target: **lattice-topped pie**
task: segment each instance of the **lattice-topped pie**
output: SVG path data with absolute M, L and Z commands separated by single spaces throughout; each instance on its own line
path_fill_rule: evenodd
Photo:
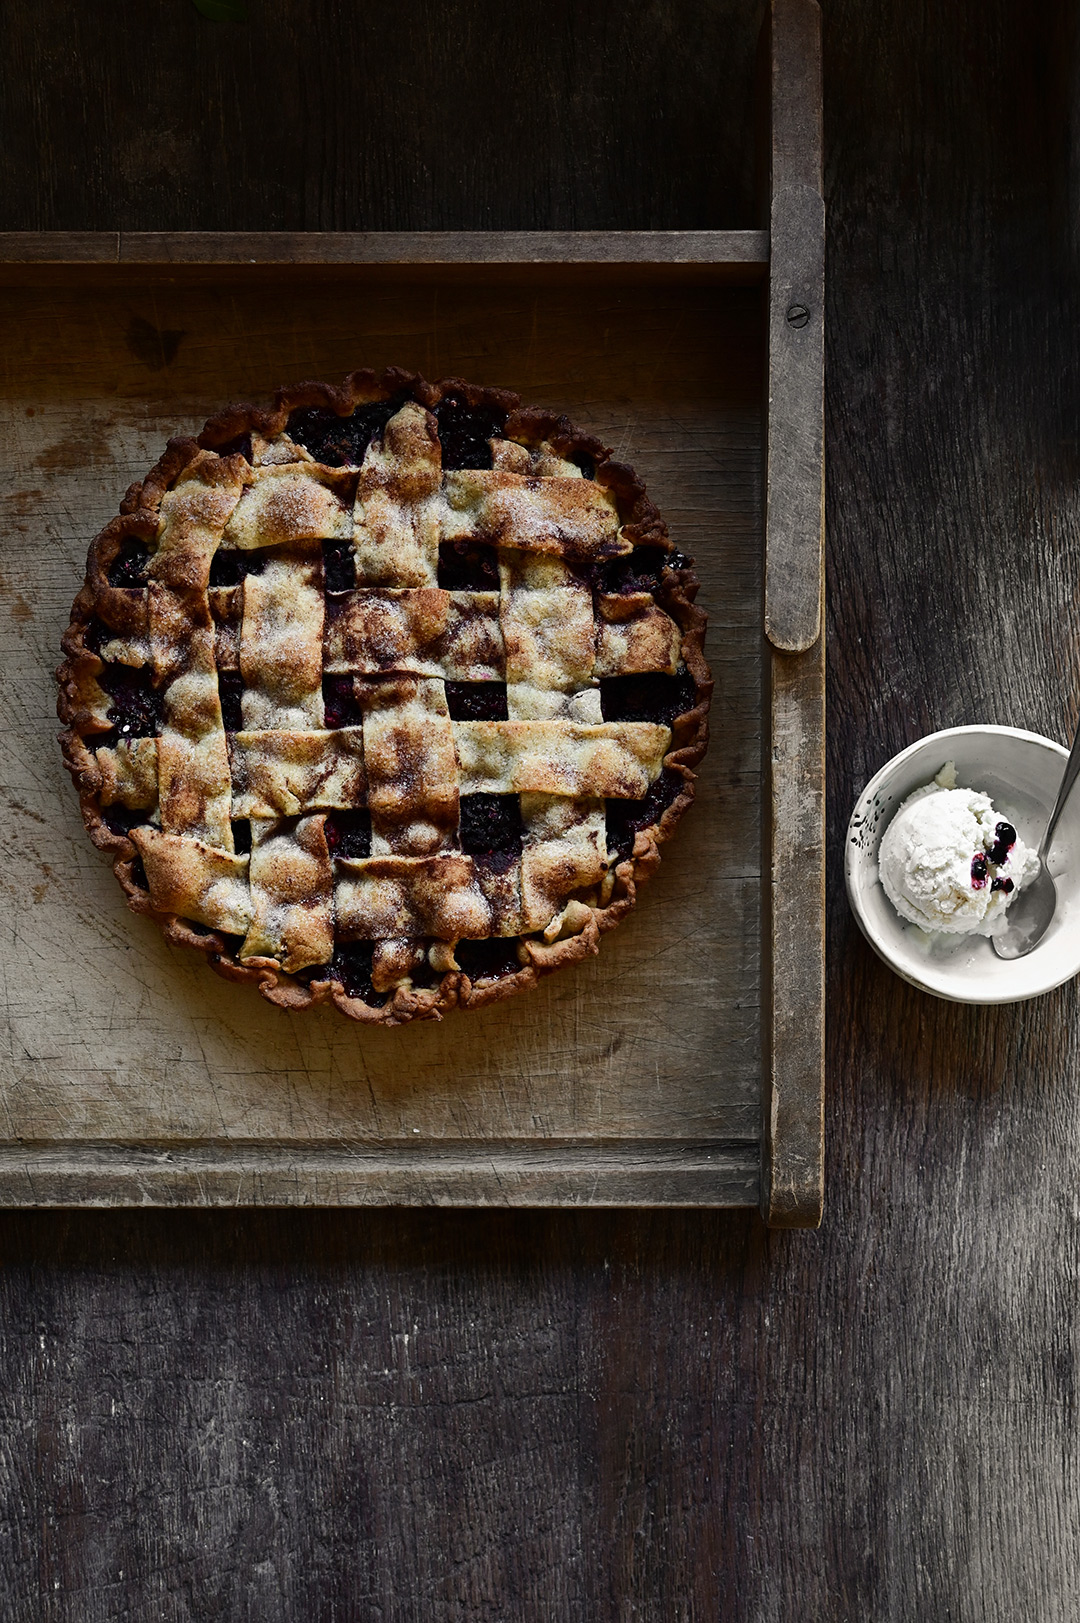
M 131 907 L 160 921 L 170 941 L 198 948 L 226 978 L 254 982 L 271 1002 L 298 1009 L 328 999 L 352 1019 L 393 1024 L 499 999 L 596 950 L 600 934 L 622 919 L 693 794 L 693 771 L 705 748 L 710 683 L 694 576 L 634 472 L 556 412 L 521 407 L 515 394 L 393 371 L 352 373 L 340 389 L 313 382 L 280 391 L 271 410 L 236 406 L 211 419 L 197 439 L 176 439 L 92 545 L 59 668 L 63 750 L 92 840 L 110 853 Z

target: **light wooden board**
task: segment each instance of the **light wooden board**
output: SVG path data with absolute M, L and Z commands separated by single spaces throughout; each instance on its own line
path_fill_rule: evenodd
M 0 557 L 5 605 L 0 651 L 5 728 L 2 745 L 3 1029 L 0 1200 L 17 1202 L 441 1202 L 743 1204 L 757 1200 L 761 1097 L 760 981 L 761 451 L 762 322 L 755 290 L 713 287 L 538 287 L 309 283 L 297 272 L 247 286 L 163 285 L 7 291 L 2 318 Z M 632 918 L 605 941 L 599 957 L 493 1009 L 394 1031 L 359 1029 L 325 1008 L 291 1016 L 214 977 L 195 956 L 166 946 L 155 927 L 127 912 L 107 864 L 86 839 L 55 743 L 53 665 L 89 540 L 160 451 L 167 433 L 190 430 L 225 400 L 266 397 L 279 382 L 392 363 L 516 387 L 526 400 L 563 406 L 644 473 L 678 544 L 698 558 L 717 693 L 700 797 Z

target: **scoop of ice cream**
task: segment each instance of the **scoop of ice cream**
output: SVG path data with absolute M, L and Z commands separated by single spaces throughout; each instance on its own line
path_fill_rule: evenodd
M 988 795 L 956 785 L 956 766 L 949 761 L 931 783 L 914 792 L 902 804 L 886 830 L 879 851 L 879 875 L 888 898 L 902 917 L 927 931 L 992 936 L 1006 927 L 1006 910 L 1015 894 L 1038 873 L 1039 856 L 1022 842 L 1013 826 L 996 812 Z

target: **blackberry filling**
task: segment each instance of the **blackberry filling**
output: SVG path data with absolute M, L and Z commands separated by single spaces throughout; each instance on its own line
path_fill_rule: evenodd
M 119 553 L 108 568 L 107 577 L 110 586 L 124 588 L 141 587 L 147 585 L 147 572 L 152 550 L 145 541 L 136 538 L 125 541 Z
M 596 467 L 595 460 L 587 453 L 583 451 L 576 451 L 570 453 L 566 459 L 579 469 L 584 477 L 588 479 L 595 479 Z
M 244 684 L 242 675 L 239 671 L 229 670 L 218 670 L 218 687 L 224 728 L 226 732 L 238 732 L 243 730 L 242 699 Z
M 99 684 L 113 700 L 107 711 L 107 718 L 114 723 L 113 733 L 94 741 L 99 745 L 125 738 L 153 736 L 157 733 L 162 715 L 161 695 L 152 685 L 149 667 L 135 668 L 117 664 L 104 666 L 98 677 Z
M 1009 853 L 1018 838 L 1015 828 L 1007 822 L 1001 821 L 995 825 L 995 840 L 988 853 L 989 861 L 997 866 L 1008 860 Z
M 632 854 L 636 833 L 658 823 L 663 813 L 675 800 L 685 785 L 680 774 L 665 768 L 651 786 L 645 797 L 638 801 L 609 799 L 606 803 L 607 844 L 609 851 L 616 853 L 621 861 Z
M 95 616 L 86 625 L 83 635 L 83 647 L 100 656 L 104 645 L 118 635 Z
M 501 978 L 515 974 L 523 967 L 517 956 L 517 938 L 504 938 L 495 937 L 479 940 L 461 940 L 455 946 L 455 957 L 461 969 L 473 982 Z
M 387 423 L 400 407 L 399 401 L 382 401 L 358 406 L 350 416 L 344 417 L 325 407 L 300 408 L 289 415 L 286 431 L 292 440 L 305 448 L 323 465 L 332 467 L 359 466 L 369 445 L 381 436 Z
M 246 575 L 260 572 L 262 560 L 250 552 L 233 548 L 220 548 L 214 554 L 211 560 L 209 579 L 209 587 L 234 587 L 242 583 Z
M 223 949 L 219 956 L 223 958 L 230 956 L 237 959 L 245 939 L 243 935 L 227 933 L 219 930 L 214 932 L 222 942 Z
M 118 804 L 106 808 L 102 813 L 102 820 L 106 827 L 116 835 L 127 836 L 133 828 L 149 825 L 150 820 L 149 813 L 145 810 L 133 810 Z
M 506 684 L 496 682 L 467 682 L 447 680 L 444 684 L 450 719 L 459 721 L 502 720 L 508 719 Z
M 658 547 L 642 546 L 603 565 L 600 573 L 599 588 L 604 593 L 626 595 L 641 593 L 655 593 L 659 588 L 664 566 L 676 569 L 685 566 L 687 561 L 681 554 L 668 552 Z
M 356 580 L 355 557 L 351 541 L 339 538 L 323 541 L 324 574 L 326 591 L 332 593 L 352 591 L 356 588 Z
M 991 891 L 994 892 L 1000 891 L 1007 895 L 1013 891 L 1014 887 L 1014 881 L 1010 878 L 1003 878 L 996 877 L 992 880 L 991 887 Z
M 130 865 L 130 880 L 140 889 L 148 893 L 150 889 L 143 862 L 140 856 L 135 856 Z
M 519 800 L 517 795 L 477 794 L 460 798 L 460 837 L 462 850 L 467 854 L 516 853 L 520 851 L 523 829 Z
M 600 681 L 601 706 L 604 722 L 647 721 L 669 725 L 679 716 L 692 709 L 696 700 L 696 689 L 693 679 L 687 671 L 675 676 L 651 673 L 605 678 Z
M 231 827 L 235 854 L 240 855 L 251 853 L 252 845 L 252 834 L 251 823 L 249 819 L 233 819 L 231 823 Z
M 467 403 L 454 396 L 447 396 L 434 407 L 442 449 L 442 463 L 444 470 L 461 469 L 492 469 L 493 457 L 490 439 L 501 434 L 507 419 L 507 413 L 492 407 L 470 408 Z
M 970 871 L 972 889 L 981 889 L 985 887 L 988 876 L 988 860 L 985 853 L 976 853 L 972 859 Z
M 434 970 L 426 957 L 410 973 L 411 984 L 415 990 L 431 989 L 441 983 L 442 973 Z
M 513 846 L 507 849 L 474 854 L 474 870 L 492 876 L 505 875 L 513 869 L 520 859 L 520 846 Z
M 334 811 L 327 815 L 325 821 L 325 833 L 331 858 L 340 858 L 348 860 L 364 859 L 370 856 L 371 840 L 371 824 L 370 813 L 365 809 Z
M 329 729 L 361 725 L 363 720 L 362 711 L 356 699 L 352 676 L 330 676 L 323 678 L 322 688 L 323 692 L 325 725 Z
M 440 543 L 437 571 L 437 583 L 440 588 L 451 591 L 498 591 L 500 584 L 496 550 L 493 545 L 469 540 Z
M 237 436 L 221 445 L 215 448 L 217 455 L 222 458 L 239 453 L 251 464 L 253 453 L 251 432 L 249 432 Z
M 389 994 L 376 992 L 371 978 L 373 958 L 373 946 L 371 942 L 340 943 L 336 948 L 329 969 L 327 978 L 338 980 L 349 997 L 354 997 L 375 1008 L 382 1008 L 389 999 Z M 312 978 L 318 979 L 322 977 L 316 972 Z

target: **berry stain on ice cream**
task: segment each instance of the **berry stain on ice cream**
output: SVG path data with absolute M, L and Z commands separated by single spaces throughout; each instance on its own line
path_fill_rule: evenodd
M 1039 873 L 1039 857 L 1020 838 L 1012 824 L 998 814 L 986 794 L 957 785 L 955 763 L 947 762 L 932 782 L 915 791 L 901 805 L 882 837 L 878 862 L 880 879 L 888 898 L 901 917 L 929 933 L 992 936 L 1006 928 L 1006 911 L 1013 897 Z

